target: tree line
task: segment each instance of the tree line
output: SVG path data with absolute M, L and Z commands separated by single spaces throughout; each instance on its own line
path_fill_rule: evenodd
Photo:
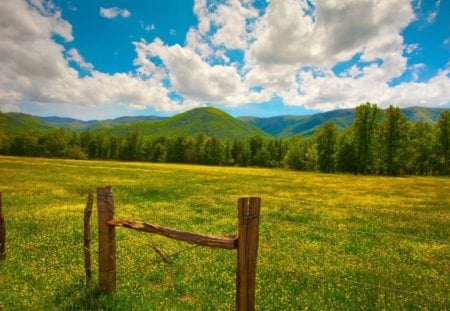
M 311 137 L 295 136 L 283 139 L 275 138 L 271 139 L 255 136 L 245 140 L 219 140 L 201 133 L 191 137 L 163 137 L 153 138 L 143 137 L 137 129 L 132 129 L 124 136 L 109 134 L 104 130 L 86 131 L 79 133 L 59 129 L 43 134 L 20 134 L 8 136 L 0 131 L 0 154 L 8 155 L 50 157 L 78 159 L 97 159 L 219 165 L 274 167 L 288 167 L 292 169 L 306 171 L 319 171 L 328 173 L 343 172 L 361 174 L 401 175 L 405 174 L 424 175 L 449 175 L 450 137 L 450 110 L 444 110 L 435 124 L 420 122 L 408 122 L 406 117 L 398 107 L 391 106 L 384 112 L 375 104 L 368 103 L 357 106 L 353 123 L 340 132 L 333 122 L 328 122 Z

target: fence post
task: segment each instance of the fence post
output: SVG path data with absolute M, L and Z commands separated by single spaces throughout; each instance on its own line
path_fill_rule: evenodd
M 0 191 L 0 259 L 5 259 L 6 257 L 6 229 L 2 211 L 2 194 Z
M 93 189 L 88 189 L 88 197 L 85 210 L 84 211 L 84 255 L 85 263 L 86 283 L 87 287 L 92 285 L 92 279 L 91 256 L 91 220 L 91 216 L 93 204 L 93 200 L 94 196 Z
M 111 186 L 103 188 L 97 188 L 98 225 L 99 235 L 99 248 L 98 252 L 99 260 L 99 289 L 103 292 L 111 292 L 115 289 L 116 283 L 116 259 L 115 252 L 116 248 L 115 241 L 115 227 L 107 224 L 107 221 L 112 220 L 114 215 L 114 201 Z
M 255 286 L 256 266 L 257 252 L 258 248 L 259 230 L 260 198 L 253 197 L 249 198 L 238 198 L 238 214 L 239 224 L 238 237 L 237 260 L 236 293 L 236 310 L 244 311 L 251 310 L 255 310 Z

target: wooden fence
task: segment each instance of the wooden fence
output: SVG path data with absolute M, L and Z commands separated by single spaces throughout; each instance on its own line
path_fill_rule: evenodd
M 0 259 L 2 259 L 6 258 L 6 230 L 5 223 L 2 210 L 2 194 L 0 191 Z
M 112 292 L 116 286 L 116 242 L 115 227 L 121 227 L 161 235 L 176 240 L 198 245 L 237 251 L 236 288 L 236 310 L 255 310 L 255 284 L 257 252 L 258 248 L 259 230 L 260 198 L 252 197 L 238 199 L 238 218 L 239 222 L 237 234 L 233 237 L 221 237 L 187 232 L 131 220 L 114 220 L 114 200 L 111 187 L 97 188 L 98 225 L 99 239 L 98 251 L 99 269 L 99 289 L 104 292 Z M 93 192 L 90 190 L 84 216 L 85 232 L 85 265 L 87 285 L 92 284 L 90 249 L 90 218 L 93 202 Z

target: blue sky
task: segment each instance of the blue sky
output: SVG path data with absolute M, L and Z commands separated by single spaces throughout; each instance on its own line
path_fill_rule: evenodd
M 340 108 L 351 108 L 368 101 L 387 107 L 391 104 L 402 107 L 415 106 L 450 107 L 450 0 L 397 0 L 270 0 L 171 0 L 159 1 L 71 0 L 1 0 L 0 6 L 0 110 L 16 111 L 45 116 L 53 115 L 83 119 L 102 119 L 130 115 L 170 115 L 196 107 L 215 106 L 234 115 L 272 116 L 286 114 L 306 114 Z

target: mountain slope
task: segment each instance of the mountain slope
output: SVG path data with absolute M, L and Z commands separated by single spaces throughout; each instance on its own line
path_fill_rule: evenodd
M 280 116 L 268 118 L 240 117 L 239 119 L 253 125 L 270 134 L 276 137 L 287 137 L 299 134 L 305 136 L 312 136 L 316 130 L 322 127 L 322 125 L 328 121 L 333 121 L 340 130 L 348 126 L 353 122 L 355 109 L 340 109 L 311 115 L 299 116 Z M 428 122 L 432 123 L 437 121 L 441 112 L 445 109 L 443 108 L 408 107 L 400 110 L 404 113 L 409 121 L 414 122 Z
M 407 108 L 401 109 L 402 113 L 406 115 L 408 120 L 414 122 L 427 122 L 432 123 L 436 122 L 439 118 L 440 114 L 443 110 L 447 110 L 444 108 L 436 108 L 414 107 L 409 107 L 411 108 Z
M 7 113 L 1 113 L 2 121 L 0 124 L 1 129 L 8 135 L 11 135 L 25 133 L 42 132 L 49 131 L 56 128 L 51 125 L 45 122 L 34 116 L 22 113 L 11 112 Z
M 126 124 L 113 127 L 109 129 L 109 133 L 114 133 L 119 135 L 123 135 L 131 129 L 135 128 L 139 130 L 140 134 L 151 137 L 166 136 L 170 137 L 181 136 L 191 136 L 201 132 L 209 136 L 215 137 L 219 139 L 245 139 L 255 135 L 260 135 L 266 137 L 271 136 L 256 127 L 239 120 L 220 110 L 212 107 L 206 108 L 197 108 L 160 121 L 141 121 L 130 124 Z
M 171 137 L 180 136 L 190 136 L 202 132 L 209 136 L 213 136 L 222 139 L 226 138 L 233 139 L 245 139 L 255 135 L 282 137 L 288 137 L 298 134 L 310 136 L 327 121 L 332 121 L 341 129 L 347 127 L 353 122 L 354 114 L 354 109 L 336 110 L 312 115 L 296 116 L 280 116 L 268 118 L 245 117 L 235 118 L 217 108 L 197 108 L 168 118 L 151 116 L 123 117 L 114 119 L 98 121 L 83 121 L 69 118 L 51 117 L 36 117 L 21 113 L 1 113 L 0 131 L 8 135 L 24 133 L 49 131 L 58 128 L 63 128 L 74 131 L 105 129 L 106 132 L 124 136 L 131 129 L 137 128 L 141 135 L 150 137 L 165 136 Z M 432 123 L 437 121 L 441 112 L 447 108 L 436 108 L 413 107 L 401 109 L 409 121 L 428 122 Z
M 52 116 L 50 117 L 37 117 L 41 120 L 56 127 L 61 127 L 66 129 L 78 131 L 112 127 L 118 125 L 148 120 L 162 120 L 166 117 L 150 116 L 126 116 L 113 119 L 103 120 L 97 120 L 85 121 L 69 118 L 65 118 Z

